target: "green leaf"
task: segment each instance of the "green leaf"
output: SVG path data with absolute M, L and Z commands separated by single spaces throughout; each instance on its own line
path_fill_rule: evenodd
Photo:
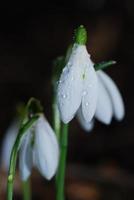
M 111 60 L 111 61 L 102 62 L 94 65 L 94 67 L 96 71 L 104 69 L 112 65 L 116 64 L 116 61 Z

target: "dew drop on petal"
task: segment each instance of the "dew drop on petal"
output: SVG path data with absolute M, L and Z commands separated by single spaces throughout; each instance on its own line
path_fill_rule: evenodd
M 69 68 L 71 65 L 71 63 L 69 61 L 67 65 Z
M 83 95 L 84 97 L 87 93 L 87 91 L 83 91 Z
M 89 104 L 87 101 L 85 105 L 88 106 Z
M 66 94 L 62 94 L 62 96 L 64 99 L 68 96 Z
M 63 71 L 63 73 L 66 72 L 67 68 L 64 68 Z
M 56 82 L 56 85 L 58 85 L 62 83 L 62 81 L 60 80 Z

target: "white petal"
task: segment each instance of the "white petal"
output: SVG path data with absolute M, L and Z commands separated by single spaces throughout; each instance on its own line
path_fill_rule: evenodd
M 32 137 L 31 130 L 29 130 L 24 137 L 20 148 L 19 159 L 19 166 L 21 179 L 24 181 L 27 180 L 31 173 L 32 165 L 32 148 L 31 144 L 32 146 L 31 141 Z
M 81 126 L 84 130 L 88 132 L 92 131 L 92 130 L 94 126 L 94 120 L 90 121 L 92 122 L 87 122 L 84 118 L 82 112 L 81 107 L 80 107 L 77 113 L 77 118 Z
M 59 148 L 55 133 L 54 133 L 52 129 L 44 117 L 42 117 L 44 116 L 40 117 L 35 126 L 35 142 L 34 147 L 35 155 L 34 159 L 35 165 L 39 170 L 40 172 L 45 178 L 50 179 L 53 177 L 56 172 L 58 164 L 59 158 Z
M 119 90 L 114 82 L 107 74 L 102 71 L 99 71 L 99 75 L 103 82 L 106 88 L 111 99 L 114 112 L 114 115 L 117 120 L 121 120 L 124 116 L 125 113 L 124 104 L 122 97 Z
M 6 171 L 8 171 L 9 167 L 10 159 L 11 152 L 16 138 L 18 131 L 18 127 L 19 123 L 18 120 L 15 120 L 8 129 L 6 133 L 5 134 L 4 141 L 3 139 L 2 151 L 2 155 L 1 162 Z
M 95 116 L 97 119 L 103 123 L 107 124 L 111 124 L 110 123 L 112 119 L 113 111 L 112 107 L 112 103 L 110 99 L 109 95 L 103 84 L 103 83 L 99 77 L 98 75 L 98 99 L 96 111 Z
M 78 45 L 74 45 L 72 52 L 72 53 L 67 64 L 63 70 L 63 71 L 60 78 L 58 88 L 58 95 L 57 97 L 59 110 L 61 115 L 61 118 L 64 123 L 68 123 L 73 118 L 79 107 L 81 103 L 82 93 L 83 80 L 82 77 L 84 69 L 85 57 L 85 52 L 86 54 L 85 47 L 86 46 Z
M 89 122 L 91 121 L 94 116 L 97 104 L 98 92 L 98 85 L 97 76 L 94 68 L 92 63 L 88 57 L 87 61 L 84 74 L 84 85 L 83 89 L 82 104 L 82 109 L 83 115 L 86 121 Z

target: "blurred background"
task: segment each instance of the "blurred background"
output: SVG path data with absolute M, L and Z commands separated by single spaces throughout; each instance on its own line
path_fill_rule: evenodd
M 26 102 L 32 96 L 38 98 L 44 106 L 44 113 L 52 125 L 51 109 L 52 97 L 52 87 L 51 83 L 52 65 L 53 60 L 58 56 L 64 54 L 68 45 L 72 40 L 74 29 L 81 24 L 85 25 L 88 31 L 88 50 L 91 55 L 92 60 L 96 63 L 112 59 L 117 61 L 116 65 L 109 67 L 106 71 L 113 79 L 117 84 L 122 94 L 125 103 L 126 113 L 124 120 L 119 122 L 113 120 L 110 126 L 106 126 L 96 121 L 95 127 L 91 133 L 85 133 L 75 119 L 71 122 L 69 138 L 68 164 L 66 193 L 69 200 L 98 200 L 103 199 L 114 200 L 119 199 L 128 200 L 134 199 L 134 158 L 133 154 L 134 150 L 134 122 L 133 124 L 134 116 L 134 94 L 133 90 L 134 80 L 133 76 L 134 70 L 134 0 L 83 0 L 61 1 L 55 0 L 54 2 L 50 1 L 45 1 L 42 5 L 39 3 L 26 4 L 22 3 L 13 5 L 13 3 L 0 7 L 0 137 L 0 147 L 2 144 L 3 138 L 7 128 L 14 118 L 16 111 L 16 105 L 20 102 Z M 33 175 L 33 199 L 42 199 L 46 197 L 50 199 L 54 199 L 54 191 L 53 182 L 46 183 L 36 171 Z M 1 170 L 0 187 L 0 199 L 4 199 L 6 179 L 5 173 Z M 18 175 L 15 184 L 16 195 L 15 199 L 21 199 L 19 181 Z

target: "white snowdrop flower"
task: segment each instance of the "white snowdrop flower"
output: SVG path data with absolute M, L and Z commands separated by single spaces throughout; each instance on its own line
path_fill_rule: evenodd
M 5 133 L 5 138 L 4 136 L 2 147 L 1 162 L 2 166 L 4 170 L 8 171 L 9 168 L 10 158 L 11 153 L 12 149 L 13 146 L 18 132 L 19 124 L 19 120 L 14 120 L 12 124 L 10 126 Z
M 113 80 L 105 73 L 101 70 L 99 71 L 97 71 L 98 81 L 98 98 L 97 105 L 95 113 L 95 118 L 105 124 L 110 124 L 113 116 L 115 119 L 119 121 L 122 120 L 125 114 L 125 112 L 124 103 L 121 95 L 119 90 Z M 85 131 L 91 131 L 93 127 L 93 122 L 89 123 L 88 123 L 84 120 L 81 112 L 79 108 L 78 114 L 77 112 L 77 117 L 81 125 Z
M 107 74 L 102 71 L 98 71 L 97 74 L 98 74 L 99 82 L 102 82 L 103 86 L 106 90 L 108 95 L 111 102 L 112 112 L 113 110 L 113 115 L 118 121 L 122 120 L 125 114 L 125 109 L 123 100 L 120 92 L 118 88 L 114 82 Z
M 55 175 L 57 169 L 59 158 L 59 148 L 56 136 L 49 124 L 43 115 L 40 116 L 40 117 L 34 125 L 26 134 L 23 140 L 20 151 L 19 161 L 19 165 L 21 177 L 22 180 L 27 180 L 27 179 L 30 175 L 31 174 L 32 166 L 35 166 L 45 178 L 49 180 L 50 179 Z
M 65 67 L 62 72 L 59 82 L 57 92 L 57 100 L 60 113 L 62 121 L 65 123 L 67 123 L 72 120 L 80 106 L 82 107 L 82 112 L 84 119 L 88 122 L 90 122 L 95 114 L 97 102 L 98 92 L 97 76 L 92 62 L 88 53 L 85 45 L 86 41 L 86 31 L 83 26 L 80 26 L 78 31 L 77 32 L 75 43 L 73 46 L 71 54 L 67 63 Z

